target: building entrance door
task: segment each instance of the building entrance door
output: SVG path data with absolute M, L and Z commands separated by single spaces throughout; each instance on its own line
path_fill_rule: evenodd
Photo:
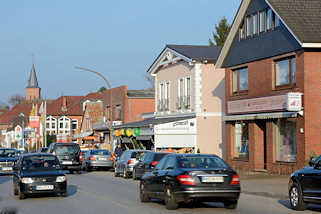
M 257 123 L 259 127 L 262 132 L 262 135 L 263 147 L 264 169 L 265 171 L 267 168 L 267 148 L 266 141 L 267 143 L 266 136 L 266 121 L 262 120 L 264 121 L 260 121 Z

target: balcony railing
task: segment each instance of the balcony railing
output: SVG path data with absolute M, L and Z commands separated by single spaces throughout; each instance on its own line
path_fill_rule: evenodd
M 160 99 L 162 100 L 158 100 L 158 111 L 169 111 L 169 99 Z
M 177 99 L 176 106 L 177 110 L 185 110 L 190 109 L 191 105 L 191 97 L 189 96 L 181 96 L 177 97 Z

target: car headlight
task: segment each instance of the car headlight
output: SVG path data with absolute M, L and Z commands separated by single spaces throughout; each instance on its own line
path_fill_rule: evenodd
M 66 176 L 59 176 L 56 178 L 56 182 L 62 182 L 66 181 Z
M 21 182 L 22 180 L 22 183 L 28 184 L 33 183 L 33 179 L 29 177 L 24 177 L 26 178 L 22 178 Z

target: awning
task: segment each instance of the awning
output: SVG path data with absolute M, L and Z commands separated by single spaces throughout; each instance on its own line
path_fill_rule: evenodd
M 93 135 L 93 131 L 86 131 L 88 132 L 83 132 L 79 134 L 74 136 L 74 138 L 82 138 Z
M 298 116 L 298 112 L 274 112 L 272 113 L 267 113 L 249 114 L 237 115 L 225 116 L 224 119 L 226 121 L 233 121 L 246 120 L 250 120 L 267 119 L 286 118 L 295 118 Z

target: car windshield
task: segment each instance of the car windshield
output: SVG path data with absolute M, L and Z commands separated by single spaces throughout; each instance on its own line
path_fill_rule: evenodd
M 16 153 L 17 151 L 13 149 L 1 149 L 0 152 L 0 157 L 3 158 L 8 157 L 12 157 L 16 156 Z
M 93 155 L 110 155 L 110 154 L 109 150 L 92 150 L 91 153 Z
M 56 145 L 55 152 L 56 155 L 67 154 L 73 154 L 78 152 L 79 151 L 79 147 L 76 145 Z
M 180 168 L 229 168 L 227 164 L 224 161 L 217 157 L 212 157 L 208 156 L 198 157 L 192 156 L 190 157 L 187 156 L 183 157 L 179 157 L 178 159 L 178 163 Z
M 30 171 L 41 170 L 39 171 L 46 170 L 56 170 L 60 168 L 59 162 L 57 158 L 54 156 L 27 156 L 29 157 L 24 157 L 22 164 L 22 169 L 25 171 Z
M 164 156 L 168 154 L 169 153 L 158 153 L 160 154 L 155 154 L 154 159 L 154 161 L 160 161 Z

